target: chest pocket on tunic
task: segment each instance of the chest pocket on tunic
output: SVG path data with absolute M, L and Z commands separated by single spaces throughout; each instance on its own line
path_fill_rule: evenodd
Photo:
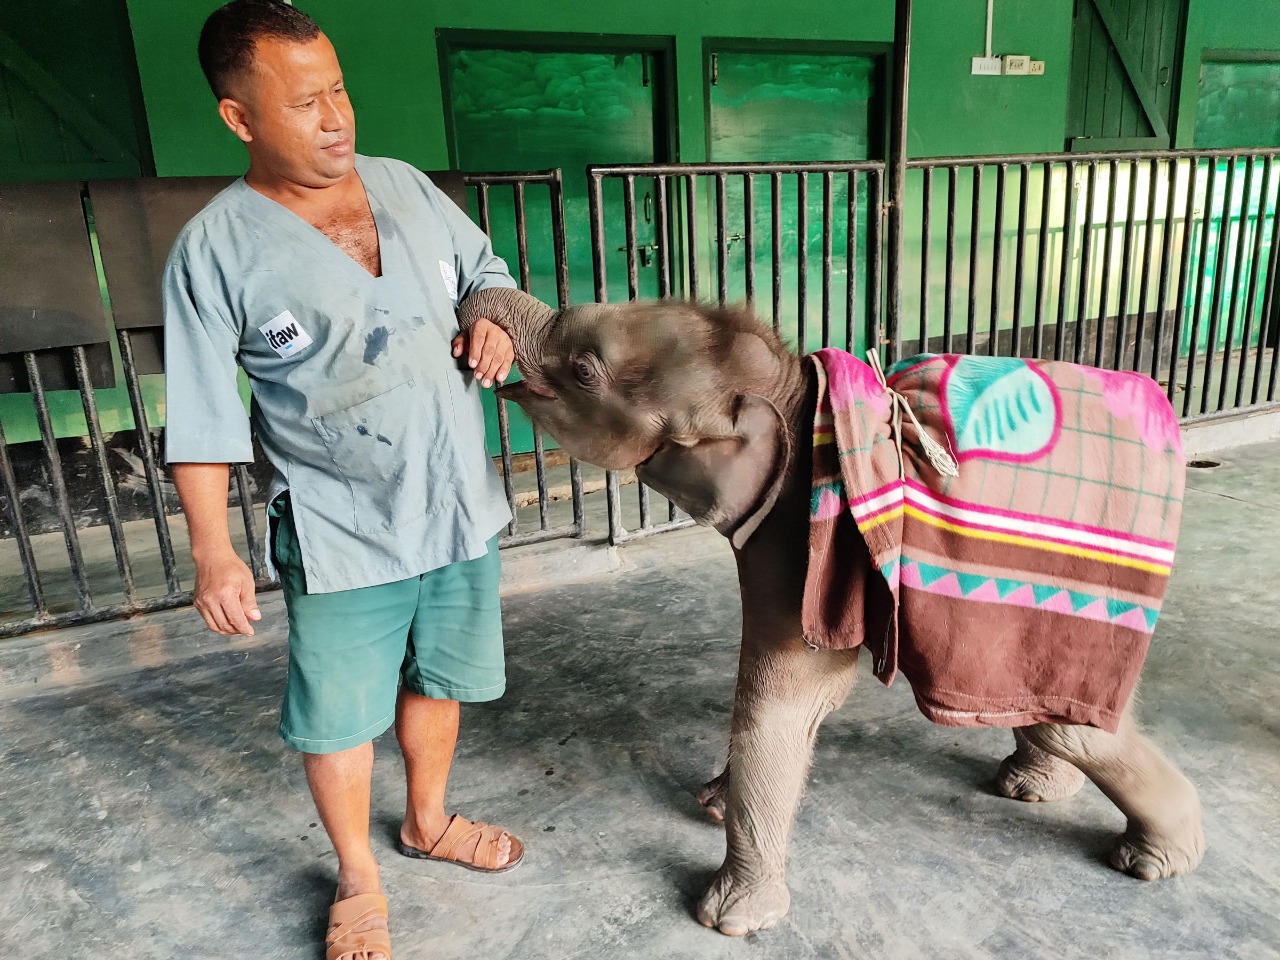
M 373 397 L 346 408 L 312 418 L 337 472 L 351 488 L 357 532 L 381 533 L 419 520 L 440 507 L 448 471 L 442 470 L 449 451 L 437 448 L 445 442 L 442 431 L 428 424 L 422 401 L 411 379 Z

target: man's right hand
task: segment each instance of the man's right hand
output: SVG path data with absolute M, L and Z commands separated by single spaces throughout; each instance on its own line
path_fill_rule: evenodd
M 249 568 L 233 550 L 224 549 L 209 557 L 196 558 L 196 578 L 194 605 L 210 629 L 220 634 L 253 636 L 255 632 L 250 622 L 261 620 L 261 613 L 256 602 L 254 578 Z
M 173 476 L 188 524 L 192 554 L 196 568 L 194 604 L 210 629 L 220 634 L 252 636 L 254 632 L 250 622 L 262 619 L 255 599 L 255 586 L 252 572 L 236 553 L 229 536 L 228 505 L 229 464 L 181 462 L 172 465 Z

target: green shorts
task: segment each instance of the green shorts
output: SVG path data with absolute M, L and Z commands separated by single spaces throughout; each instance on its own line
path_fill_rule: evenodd
M 322 594 L 307 593 L 300 550 L 286 493 L 271 503 L 272 550 L 283 588 L 289 622 L 289 665 L 279 733 L 288 744 L 305 753 L 325 754 L 352 748 L 374 739 L 393 724 L 399 685 L 426 697 L 467 702 L 489 701 L 502 696 L 506 686 L 499 592 L 500 562 L 496 537 L 490 541 L 487 555 L 392 583 Z

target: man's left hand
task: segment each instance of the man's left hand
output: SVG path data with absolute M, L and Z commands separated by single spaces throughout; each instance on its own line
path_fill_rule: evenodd
M 490 319 L 482 318 L 476 321 L 469 330 L 458 334 L 452 342 L 452 353 L 455 358 L 461 357 L 464 352 L 468 352 L 468 364 L 484 387 L 491 387 L 495 381 L 500 384 L 506 380 L 514 360 L 514 350 L 510 336 Z

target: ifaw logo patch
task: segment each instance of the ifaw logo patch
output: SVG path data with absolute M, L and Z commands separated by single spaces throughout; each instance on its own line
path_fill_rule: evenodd
M 440 259 L 439 264 L 446 291 L 450 299 L 456 303 L 458 298 L 458 277 L 453 265 Z
M 296 320 L 290 312 L 286 310 L 259 328 L 273 350 L 282 358 L 290 358 L 299 354 L 313 343 L 312 339 Z

